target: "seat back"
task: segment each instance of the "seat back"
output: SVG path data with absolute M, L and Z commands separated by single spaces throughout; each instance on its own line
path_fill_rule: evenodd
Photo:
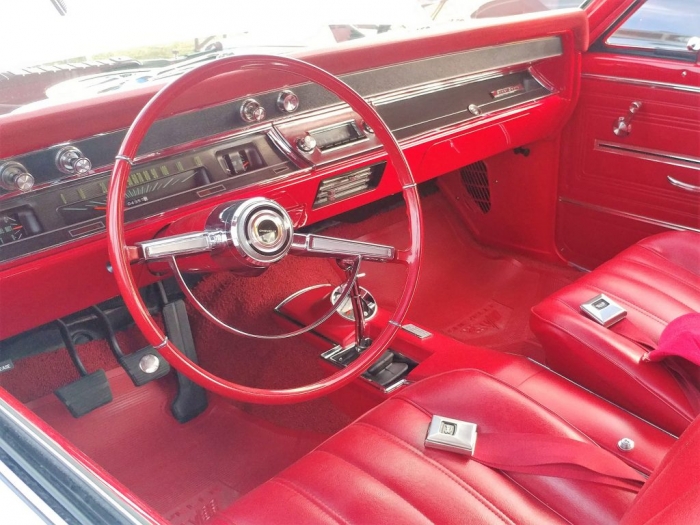
M 679 524 L 700 523 L 700 416 L 687 429 L 646 483 L 622 519 L 622 525 L 659 524 Z

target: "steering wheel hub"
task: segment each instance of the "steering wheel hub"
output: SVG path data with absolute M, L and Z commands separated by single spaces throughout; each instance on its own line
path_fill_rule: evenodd
M 282 259 L 289 251 L 292 245 L 294 235 L 292 221 L 285 209 L 274 201 L 263 198 L 255 198 L 247 200 L 223 205 L 212 212 L 207 223 L 207 230 L 214 231 L 226 231 L 228 243 L 249 266 L 265 268 Z

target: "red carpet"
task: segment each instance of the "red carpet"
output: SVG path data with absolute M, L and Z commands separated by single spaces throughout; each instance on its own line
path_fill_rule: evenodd
M 29 407 L 121 482 L 176 525 L 200 523 L 203 515 L 225 506 L 271 477 L 322 442 L 327 436 L 311 432 L 293 431 L 262 421 L 243 412 L 230 403 L 215 396 L 210 397 L 210 407 L 204 414 L 185 424 L 179 424 L 170 416 L 169 408 L 174 388 L 171 381 L 163 380 L 136 389 L 121 368 L 108 373 L 115 401 L 78 419 L 73 418 L 54 395 L 50 395 L 30 403 Z
M 51 393 L 58 388 L 76 380 L 80 377 L 65 348 L 57 351 L 37 355 L 27 358 L 14 361 L 14 368 L 0 374 L 0 386 L 6 389 L 20 401 L 26 403 Z M 89 373 L 102 369 L 106 371 L 118 367 L 117 361 L 113 356 L 106 341 L 100 340 L 76 345 L 78 355 Z M 147 343 L 138 329 L 133 327 L 125 331 L 117 333 L 117 339 L 122 350 L 127 353 L 143 348 Z
M 321 367 L 320 354 L 331 347 L 324 343 L 315 344 L 306 338 L 300 337 L 275 341 L 253 339 L 228 333 L 218 328 L 190 308 L 190 317 L 200 364 L 220 377 L 246 385 L 264 388 L 292 388 L 315 382 L 327 374 Z M 253 278 L 238 277 L 228 273 L 216 274 L 208 277 L 196 287 L 195 294 L 218 317 L 238 328 L 265 334 L 288 332 L 290 327 L 282 327 L 279 316 L 274 313 L 274 307 L 285 298 L 299 290 L 319 283 L 341 283 L 330 263 L 323 259 L 288 257 L 259 277 Z M 326 398 L 298 404 L 281 406 L 243 405 L 245 411 L 273 422 L 294 429 L 302 429 L 331 434 L 339 430 L 351 421 L 351 417 L 342 413 Z

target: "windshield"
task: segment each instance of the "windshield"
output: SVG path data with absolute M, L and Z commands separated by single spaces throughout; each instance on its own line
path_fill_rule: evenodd
M 227 0 L 24 0 L 0 2 L 1 20 L 17 22 L 3 25 L 4 52 L 0 54 L 0 114 L 16 111 L 27 111 L 49 105 L 126 89 L 146 83 L 165 82 L 206 61 L 233 54 L 252 53 L 284 54 L 307 48 L 325 47 L 359 39 L 386 38 L 385 34 L 425 30 L 437 26 L 475 23 L 478 18 L 498 17 L 554 9 L 578 7 L 582 0 L 309 0 L 297 4 L 288 0 L 257 0 L 250 2 Z

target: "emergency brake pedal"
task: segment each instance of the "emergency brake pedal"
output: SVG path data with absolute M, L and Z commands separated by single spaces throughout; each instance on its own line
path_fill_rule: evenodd
M 100 369 L 92 373 L 88 373 L 80 359 L 72 340 L 68 327 L 63 321 L 57 320 L 56 322 L 67 350 L 75 366 L 82 377 L 72 383 L 59 388 L 54 393 L 74 417 L 78 418 L 112 401 L 112 392 L 104 370 Z
M 161 292 L 164 304 L 162 314 L 167 335 L 171 342 L 192 362 L 197 363 L 196 351 L 185 304 L 182 299 L 167 303 L 167 297 L 161 283 Z M 205 390 L 178 371 L 177 375 L 178 385 L 178 393 L 171 407 L 172 414 L 179 422 L 184 423 L 192 419 L 203 412 L 209 406 Z
M 159 352 L 150 345 L 130 354 L 124 354 L 121 349 L 117 340 L 114 330 L 108 317 L 99 307 L 93 305 L 92 312 L 102 321 L 106 334 L 106 339 L 112 352 L 119 363 L 129 376 L 136 387 L 141 386 L 149 382 L 167 375 L 170 371 L 170 364 L 163 358 Z

